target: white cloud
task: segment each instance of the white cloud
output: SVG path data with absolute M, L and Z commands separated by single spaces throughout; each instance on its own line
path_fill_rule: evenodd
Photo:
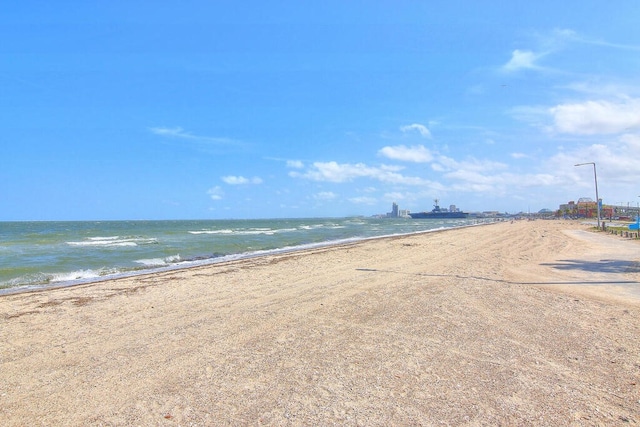
M 297 172 L 290 172 L 290 176 L 295 177 L 303 177 L 314 181 L 343 182 L 351 181 L 356 178 L 371 176 L 375 173 L 375 169 L 369 167 L 362 163 L 354 164 L 339 164 L 336 162 L 314 162 L 310 169 L 306 173 L 302 174 Z
M 431 165 L 433 170 L 440 173 L 449 182 L 443 187 L 448 191 L 475 193 L 484 193 L 493 197 L 503 197 L 515 189 L 527 188 L 552 185 L 557 182 L 557 178 L 551 174 L 542 173 L 524 174 L 520 175 L 509 172 L 508 165 L 490 160 L 481 160 L 473 158 L 461 161 L 445 156 L 439 156 L 436 162 Z
M 569 40 L 572 39 L 576 39 L 578 38 L 578 34 L 574 30 L 568 29 L 556 29 L 552 31 L 552 35 L 553 35 L 558 39 L 565 39 Z
M 313 195 L 313 198 L 317 200 L 332 200 L 338 197 L 335 193 L 328 191 L 324 191 L 326 192 L 320 192 Z
M 506 111 L 508 114 L 515 119 L 518 120 L 542 127 L 542 123 L 548 118 L 549 110 L 548 106 L 516 106 Z
M 358 179 L 367 180 L 376 180 L 384 184 L 391 184 L 395 187 L 382 188 L 385 193 L 383 200 L 394 200 L 410 203 L 430 197 L 434 194 L 457 194 L 457 198 L 463 194 L 498 199 L 509 197 L 517 199 L 522 195 L 531 195 L 544 189 L 558 190 L 570 182 L 576 182 L 564 178 L 552 168 L 545 170 L 522 173 L 513 172 L 507 164 L 487 159 L 468 158 L 461 160 L 437 154 L 431 163 L 432 170 L 439 176 L 442 182 L 434 181 L 422 177 L 404 176 L 401 168 L 390 166 L 372 166 L 362 163 L 355 164 L 331 162 L 316 162 L 303 171 L 292 171 L 289 176 L 323 182 L 348 183 Z M 381 201 L 370 194 L 345 199 L 352 203 L 366 205 L 375 205 Z M 320 192 L 312 197 L 317 200 L 330 200 L 335 195 L 331 192 Z M 522 158 L 524 154 L 514 153 L 511 157 Z
M 237 144 L 237 141 L 227 138 L 212 137 L 197 135 L 195 135 L 186 131 L 180 127 L 168 128 L 170 127 L 153 127 L 149 129 L 152 133 L 163 137 L 187 140 L 203 143 L 227 145 L 225 144 Z
M 389 192 L 384 194 L 384 199 L 398 201 L 407 199 L 407 197 L 405 193 L 397 192 Z
M 302 161 L 296 160 L 287 160 L 286 164 L 288 168 L 298 169 L 302 169 L 304 168 L 304 164 Z
M 373 205 L 377 204 L 378 200 L 374 198 L 365 196 L 360 196 L 362 197 L 358 197 L 350 198 L 349 201 L 355 204 Z
M 220 200 L 222 199 L 224 195 L 224 191 L 219 186 L 215 186 L 207 191 L 207 194 L 214 200 Z
M 446 189 L 453 192 L 480 193 L 490 197 L 505 197 L 510 194 L 516 194 L 526 189 L 554 186 L 558 184 L 558 179 L 554 174 L 538 173 L 515 174 L 508 171 L 496 172 L 490 172 L 486 170 L 477 170 L 462 168 L 449 171 L 442 175 L 450 182 L 446 185 Z
M 616 103 L 603 100 L 569 104 L 562 104 L 549 109 L 549 113 L 553 116 L 555 130 L 562 133 L 587 135 L 600 134 L 606 134 L 622 132 L 631 128 L 640 127 L 640 99 L 628 99 L 623 102 Z
M 193 136 L 185 132 L 183 128 L 179 127 L 172 128 L 160 127 L 155 127 L 148 129 L 153 133 L 157 135 L 163 136 L 183 138 L 192 138 Z
M 617 82 L 597 81 L 587 80 L 589 81 L 574 81 L 566 84 L 562 87 L 577 93 L 586 98 L 613 99 L 626 99 L 640 94 L 640 87 L 633 84 L 625 84 Z
M 640 46 L 636 45 L 631 45 L 607 42 L 608 41 L 596 39 L 584 36 L 572 30 L 556 30 L 553 34 L 559 38 L 574 42 L 581 43 L 593 46 L 599 46 L 609 48 L 624 50 L 636 51 L 640 51 Z
M 507 72 L 516 72 L 522 70 L 541 70 L 552 71 L 550 69 L 539 65 L 539 60 L 548 55 L 554 54 L 566 48 L 569 43 L 573 43 L 580 40 L 576 32 L 569 29 L 556 29 L 549 32 L 541 33 L 533 33 L 533 42 L 536 46 L 536 50 L 526 50 L 516 49 L 511 53 L 511 57 L 507 63 L 502 66 L 502 71 Z
M 340 164 L 336 162 L 315 162 L 306 172 L 302 173 L 293 171 L 288 174 L 295 178 L 303 178 L 315 181 L 340 183 L 352 181 L 359 178 L 368 178 L 388 183 L 410 185 L 428 185 L 430 182 L 418 177 L 408 177 L 397 172 L 402 168 L 395 166 L 386 166 L 374 167 L 368 166 L 362 163 L 352 164 Z
M 512 56 L 508 63 L 502 67 L 504 71 L 513 72 L 523 69 L 536 69 L 541 68 L 535 63 L 539 58 L 543 56 L 543 54 L 537 54 L 531 51 L 522 51 L 517 49 L 512 52 Z
M 597 161 L 600 195 L 609 203 L 626 200 L 627 194 L 637 195 L 635 188 L 640 180 L 640 168 L 636 161 L 640 152 L 640 135 L 629 131 L 614 141 L 605 141 L 589 146 L 569 145 L 567 149 L 559 147 L 560 154 L 544 160 L 536 166 L 517 160 L 533 158 L 525 152 L 501 152 L 509 160 L 499 161 L 487 154 L 485 158 L 448 156 L 428 149 L 421 145 L 413 146 L 398 145 L 384 147 L 376 154 L 395 161 L 403 166 L 360 163 L 318 162 L 308 164 L 289 172 L 291 177 L 323 182 L 345 184 L 357 181 L 367 190 L 358 190 L 346 184 L 339 198 L 355 204 L 374 205 L 383 202 L 400 201 L 405 205 L 417 204 L 433 197 L 442 197 L 453 201 L 466 200 L 466 204 L 499 203 L 515 203 L 525 208 L 539 203 L 552 208 L 554 204 L 591 194 L 593 182 L 592 175 L 572 166 L 578 162 Z M 609 123 L 615 115 L 627 116 L 622 113 L 635 112 L 627 115 L 639 119 L 640 100 L 628 99 L 616 102 L 610 101 L 599 106 L 598 114 L 599 120 Z M 317 201 L 337 199 L 335 193 L 323 191 L 310 196 Z M 543 111 L 548 122 L 550 110 L 547 106 Z M 583 111 L 581 120 L 586 120 L 591 116 Z M 587 108 L 590 104 L 586 103 L 565 105 L 579 105 Z M 539 150 L 534 158 L 539 159 L 543 154 Z M 568 127 L 562 128 L 577 132 L 574 128 Z M 535 169 L 523 170 L 531 165 Z
M 422 145 L 407 147 L 403 145 L 397 146 L 387 146 L 379 150 L 378 154 L 391 159 L 419 163 L 426 163 L 433 160 L 433 155 L 427 148 Z
M 455 171 L 466 170 L 478 173 L 486 173 L 490 172 L 493 173 L 500 170 L 504 170 L 508 168 L 507 164 L 486 160 L 481 160 L 472 158 L 462 161 L 456 161 L 455 159 L 441 155 L 437 160 L 440 166 L 440 170 L 445 171 Z
M 237 185 L 256 184 L 260 184 L 263 182 L 261 178 L 257 177 L 254 177 L 250 179 L 242 176 L 226 176 L 221 178 L 224 182 L 230 185 Z
M 415 131 L 417 131 L 423 137 L 427 138 L 431 138 L 431 133 L 427 127 L 421 124 L 412 124 L 410 125 L 403 126 L 399 129 L 404 133 Z
M 570 188 L 580 181 L 586 189 L 593 188 L 593 172 L 588 170 L 591 166 L 577 167 L 572 166 L 578 163 L 593 162 L 597 164 L 598 183 L 602 191 L 601 197 L 609 198 L 609 204 L 620 200 L 611 200 L 611 196 L 622 200 L 637 199 L 638 192 L 637 185 L 640 180 L 640 167 L 638 163 L 638 153 L 640 153 L 640 135 L 628 134 L 615 139 L 601 143 L 577 147 L 572 150 L 560 152 L 549 159 L 546 166 L 550 170 L 557 172 Z

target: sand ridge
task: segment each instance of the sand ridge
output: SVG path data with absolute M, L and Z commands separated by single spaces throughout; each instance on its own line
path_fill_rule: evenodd
M 571 221 L 516 221 L 469 228 L 382 239 L 60 289 L 0 297 L 0 417 L 5 425 L 606 425 L 640 424 L 640 277 L 638 243 L 590 231 L 587 226 Z

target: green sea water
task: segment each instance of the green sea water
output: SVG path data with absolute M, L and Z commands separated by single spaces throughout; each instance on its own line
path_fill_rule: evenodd
M 0 292 L 13 291 L 17 289 L 80 283 L 161 269 L 178 268 L 331 244 L 382 236 L 405 234 L 470 225 L 478 221 L 470 219 L 438 220 L 414 220 L 402 218 L 355 218 L 344 218 L 172 221 L 91 221 L 69 222 L 0 222 Z

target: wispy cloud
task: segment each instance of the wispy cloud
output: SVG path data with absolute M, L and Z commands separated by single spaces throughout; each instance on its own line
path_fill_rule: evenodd
M 220 186 L 216 186 L 211 188 L 207 191 L 207 193 L 211 198 L 213 200 L 220 200 L 224 197 L 224 192 Z
M 366 196 L 360 196 L 358 197 L 354 197 L 349 199 L 350 202 L 355 204 L 370 205 L 374 205 L 378 203 L 378 199 Z
M 400 127 L 401 132 L 405 133 L 412 132 L 418 132 L 422 137 L 427 138 L 431 138 L 431 133 L 429 129 L 425 126 L 421 124 L 414 123 L 414 124 L 404 126 Z
M 508 72 L 514 72 L 525 69 L 542 69 L 542 67 L 538 66 L 537 61 L 546 54 L 540 53 L 535 53 L 529 50 L 521 50 L 517 49 L 512 52 L 510 60 L 502 67 L 502 70 Z
M 511 56 L 508 62 L 501 67 L 501 71 L 509 73 L 513 73 L 525 70 L 550 71 L 553 69 L 540 65 L 540 60 L 544 57 L 560 51 L 566 48 L 569 44 L 574 43 L 579 40 L 578 34 L 574 31 L 570 29 L 556 29 L 549 32 L 532 34 L 534 47 L 527 49 L 516 49 L 511 52 Z
M 320 192 L 313 195 L 313 198 L 317 200 L 332 200 L 338 197 L 335 193 L 328 191 L 323 191 L 325 192 Z
M 171 128 L 161 127 L 154 127 L 149 129 L 153 133 L 157 135 L 170 137 L 183 138 L 191 139 L 195 137 L 186 132 L 180 127 Z
M 640 46 L 636 45 L 629 45 L 616 43 L 612 43 L 604 41 L 594 40 L 590 40 L 584 39 L 583 42 L 588 44 L 606 47 L 624 50 L 639 52 L 640 50 Z
M 286 164 L 288 168 L 296 169 L 300 169 L 304 168 L 304 164 L 302 161 L 296 160 L 288 160 L 287 159 Z
M 640 51 L 640 46 L 636 45 L 631 45 L 619 43 L 615 43 L 604 40 L 587 37 L 572 30 L 563 29 L 561 30 L 555 30 L 554 33 L 557 37 L 565 39 L 565 40 L 595 46 L 599 46 L 621 50 L 636 51 Z
M 402 145 L 396 146 L 388 146 L 384 147 L 378 151 L 378 155 L 391 159 L 409 162 L 422 163 L 426 163 L 433 160 L 433 154 L 425 147 L 421 145 L 409 147 Z
M 573 30 L 564 28 L 566 29 L 555 29 L 551 31 L 543 33 L 535 33 L 532 40 L 533 48 L 525 49 L 516 49 L 512 51 L 509 61 L 500 68 L 505 72 L 514 72 L 525 70 L 551 71 L 553 69 L 540 65 L 540 60 L 545 56 L 554 54 L 568 49 L 578 44 L 637 52 L 640 52 L 640 46 L 618 43 L 587 37 Z
M 263 182 L 262 178 L 256 177 L 250 178 L 246 178 L 242 176 L 225 176 L 221 178 L 226 184 L 233 185 L 237 185 L 258 184 L 262 184 Z
M 202 143 L 221 145 L 237 145 L 238 141 L 227 138 L 205 136 L 193 134 L 184 130 L 182 127 L 153 127 L 148 130 L 154 134 L 162 137 L 186 140 Z
M 583 96 L 604 99 L 616 99 L 623 100 L 635 96 L 640 96 L 640 86 L 633 84 L 623 84 L 613 81 L 607 81 L 604 79 L 599 79 L 595 81 L 591 80 L 587 81 L 576 81 L 570 82 L 563 86 L 562 87 Z
M 498 171 L 508 169 L 508 165 L 503 163 L 489 160 L 484 160 L 473 158 L 469 158 L 463 161 L 459 161 L 447 156 L 441 155 L 438 158 L 436 163 L 440 165 L 440 170 L 449 172 L 462 171 L 470 171 L 476 173 L 494 173 Z

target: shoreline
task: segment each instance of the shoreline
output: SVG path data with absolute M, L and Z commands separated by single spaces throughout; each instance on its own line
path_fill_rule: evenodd
M 188 260 L 165 266 L 144 268 L 131 271 L 124 271 L 97 277 L 60 281 L 56 281 L 46 284 L 20 285 L 3 288 L 0 288 L 0 298 L 6 295 L 45 291 L 62 288 L 88 285 L 107 281 L 125 279 L 134 277 L 200 267 L 204 267 L 235 262 L 239 262 L 255 258 L 273 256 L 283 254 L 310 251 L 321 248 L 329 248 L 372 240 L 408 236 L 426 233 L 446 231 L 461 228 L 474 227 L 494 224 L 501 221 L 483 222 L 417 231 L 405 233 L 363 237 L 354 237 L 315 243 L 303 244 L 297 246 L 233 254 L 192 261 Z
M 376 239 L 329 247 L 62 288 L 0 296 L 0 341 L 0 417 L 6 425 L 318 425 L 605 425 L 640 422 L 639 369 L 640 296 L 628 291 L 640 289 L 637 244 L 590 231 L 580 223 L 559 220 L 506 223 Z

